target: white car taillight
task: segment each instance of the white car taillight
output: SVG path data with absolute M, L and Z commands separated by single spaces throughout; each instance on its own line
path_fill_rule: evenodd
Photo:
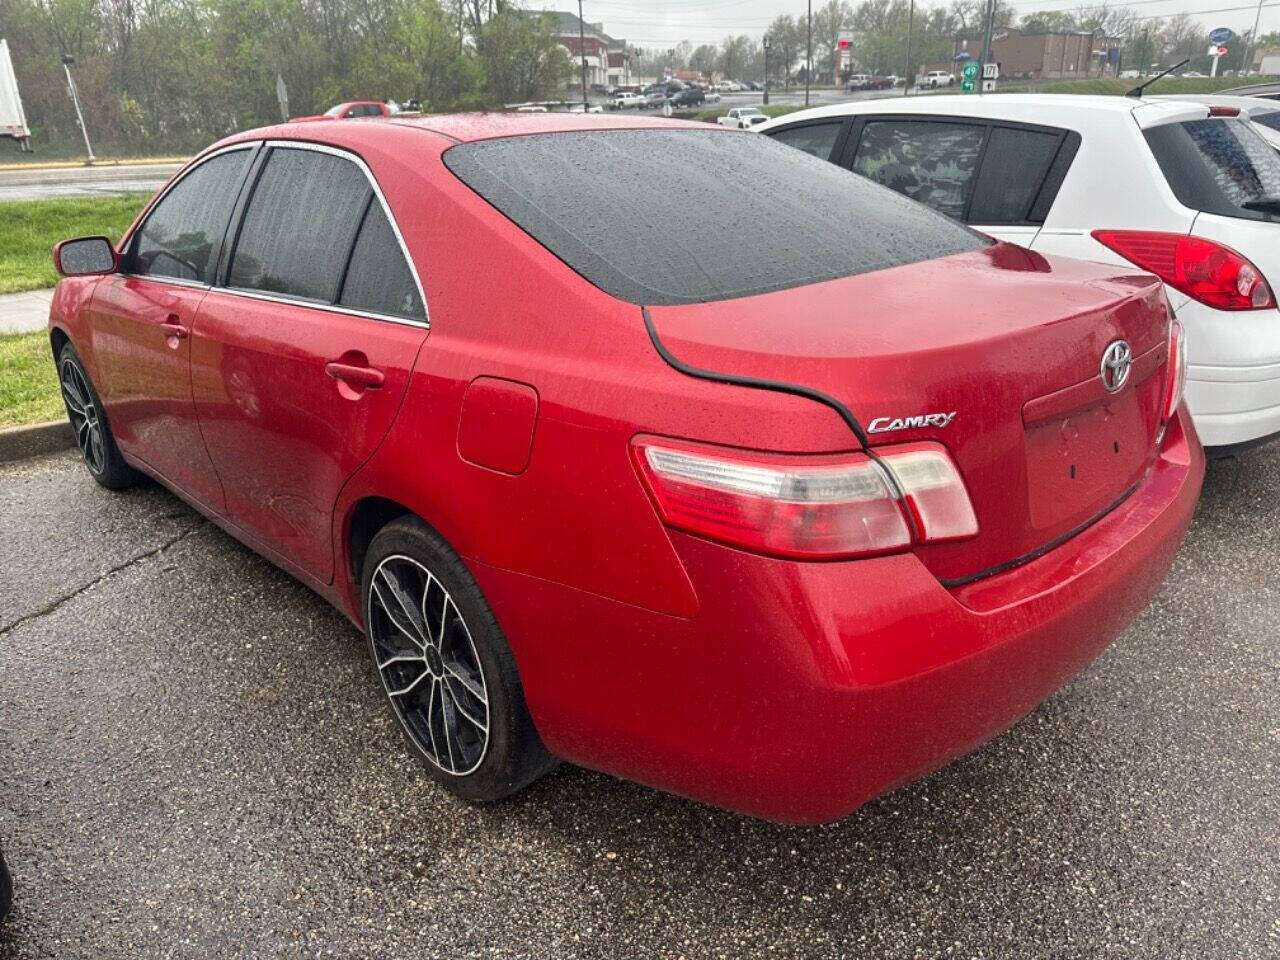
M 866 556 L 904 550 L 915 544 L 973 537 L 979 530 L 969 497 L 952 459 L 940 445 L 925 442 L 877 451 L 876 459 L 860 453 L 830 456 L 790 456 L 753 453 L 675 441 L 640 438 L 632 444 L 636 463 L 664 522 L 675 528 L 766 554 L 807 559 Z

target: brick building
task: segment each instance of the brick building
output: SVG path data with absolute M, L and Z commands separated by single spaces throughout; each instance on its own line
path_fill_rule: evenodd
M 1001 28 L 993 33 L 990 59 L 999 64 L 1001 78 L 1054 79 L 1102 76 L 1109 67 L 1114 70 L 1121 44 L 1121 38 L 1103 36 L 1095 32 L 1022 30 L 1017 28 Z M 983 38 L 981 33 L 960 34 L 955 38 L 954 51 L 955 56 L 968 52 L 974 61 L 981 57 Z
M 524 11 L 525 16 L 550 17 L 552 34 L 566 51 L 575 68 L 576 79 L 581 63 L 580 53 L 584 54 L 587 68 L 587 84 L 592 85 L 628 85 L 633 82 L 632 53 L 625 40 L 614 39 L 604 32 L 603 23 L 580 22 L 576 15 L 560 11 Z

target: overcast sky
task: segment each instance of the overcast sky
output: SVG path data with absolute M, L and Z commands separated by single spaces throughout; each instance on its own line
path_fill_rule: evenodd
M 643 46 L 669 45 L 686 39 L 694 43 L 716 43 L 729 34 L 745 33 L 758 38 L 775 16 L 784 13 L 804 15 L 806 8 L 802 0 L 583 0 L 583 18 L 588 22 L 603 22 L 607 34 Z M 1145 17 L 1162 17 L 1186 11 L 1208 27 L 1227 26 L 1239 32 L 1252 28 L 1258 5 L 1247 0 L 1117 0 L 1110 5 L 1135 9 Z M 1055 0 L 1011 0 L 1016 10 L 1023 15 L 1037 11 L 1078 9 L 1080 4 Z M 1263 0 L 1260 33 L 1280 31 L 1280 0 Z M 577 14 L 576 0 L 526 0 L 530 8 L 560 9 Z M 917 7 L 945 5 L 931 0 L 917 0 Z M 814 0 L 815 7 L 826 0 Z

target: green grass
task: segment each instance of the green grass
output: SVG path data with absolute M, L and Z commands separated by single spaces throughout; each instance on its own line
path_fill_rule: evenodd
M 1049 93 L 1122 95 L 1147 79 L 1094 78 L 1090 79 L 999 83 L 997 90 L 1001 93 Z M 1220 77 L 1216 78 L 1188 78 L 1166 77 L 1151 85 L 1147 92 L 1152 95 L 1167 94 L 1208 94 L 1250 83 L 1259 82 L 1257 78 Z
M 0 428 L 66 418 L 60 394 L 48 336 L 42 331 L 26 334 L 0 336 Z
M 53 285 L 58 278 L 52 263 L 51 249 L 58 241 L 72 237 L 101 234 L 116 240 L 132 221 L 147 199 L 145 194 L 115 196 L 0 202 L 0 294 L 45 288 Z

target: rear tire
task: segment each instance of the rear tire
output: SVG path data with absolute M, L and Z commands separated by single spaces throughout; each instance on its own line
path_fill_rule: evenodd
M 10 912 L 12 901 L 12 878 L 3 855 L 3 851 L 0 851 L 0 921 L 4 920 Z
M 412 752 L 422 761 L 429 774 L 453 794 L 471 801 L 494 801 L 514 794 L 555 767 L 558 762 L 543 746 L 528 711 L 514 656 L 485 598 L 461 559 L 438 534 L 416 517 L 404 517 L 388 524 L 372 539 L 361 573 L 362 605 L 370 651 L 390 707 Z
M 125 462 L 116 445 L 100 398 L 75 348 L 68 341 L 59 352 L 57 363 L 60 386 L 69 421 L 84 462 L 94 480 L 107 489 L 120 490 L 136 483 L 141 476 Z

